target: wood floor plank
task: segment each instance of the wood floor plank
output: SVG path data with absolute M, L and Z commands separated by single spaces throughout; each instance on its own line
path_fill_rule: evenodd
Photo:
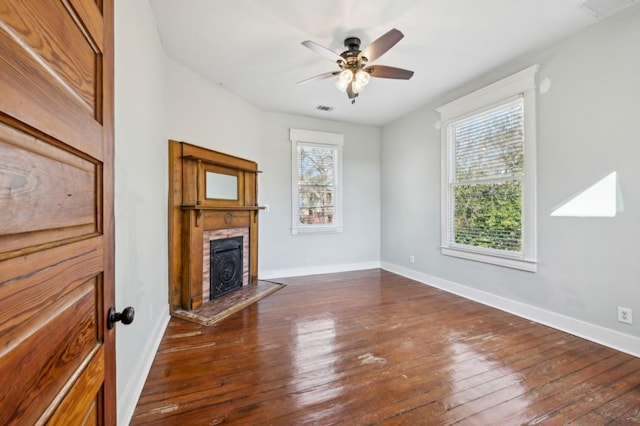
M 619 421 L 621 423 L 635 421 L 636 424 L 640 424 L 640 384 L 637 384 L 627 392 L 598 407 L 595 411 L 609 422 Z
M 518 390 L 522 391 L 510 395 L 506 394 L 504 401 L 498 401 L 493 397 L 497 404 L 485 404 L 485 409 L 465 419 L 465 424 L 491 423 L 508 424 L 540 424 L 554 411 L 571 404 L 581 396 L 578 392 L 576 399 L 571 399 L 572 394 L 580 383 L 586 379 L 617 368 L 628 360 L 628 356 L 624 354 L 616 354 L 593 363 L 593 358 L 584 360 L 584 356 L 581 354 L 576 357 L 576 361 L 581 360 L 578 364 L 573 364 L 566 370 L 560 369 L 551 374 L 541 377 L 534 373 L 527 378 Z M 477 406 L 475 400 L 473 406 Z
M 264 425 L 333 424 L 366 425 L 526 424 L 536 422 L 544 424 L 592 424 L 633 421 L 640 392 L 640 359 L 462 298 L 385 271 L 364 271 L 282 279 L 285 288 L 210 327 L 172 319 L 161 343 L 132 420 L 131 425 L 208 425 L 215 424 Z
M 545 421 L 561 423 L 565 423 L 573 420 L 592 411 L 594 405 L 602 405 L 607 403 L 617 396 L 636 386 L 640 379 L 640 370 L 635 362 L 629 361 L 617 367 L 590 379 L 573 388 L 570 392 L 564 392 L 562 396 L 573 402 L 542 416 Z

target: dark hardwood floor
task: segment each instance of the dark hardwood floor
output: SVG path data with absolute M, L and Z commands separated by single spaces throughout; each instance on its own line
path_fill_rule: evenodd
M 282 279 L 287 287 L 211 327 L 172 318 L 159 349 L 132 420 L 132 425 L 213 425 L 217 424 L 268 425 L 334 424 L 355 425 L 379 424 L 390 425 L 518 425 L 522 424 L 619 425 L 640 423 L 640 359 L 447 293 L 385 271 L 365 271 Z

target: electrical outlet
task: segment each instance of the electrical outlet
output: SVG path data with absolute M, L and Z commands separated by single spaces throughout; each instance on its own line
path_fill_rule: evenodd
M 265 212 L 269 212 L 270 210 L 270 205 L 268 204 L 264 204 L 264 210 Z
M 415 263 L 415 259 L 414 255 L 410 255 L 409 258 L 410 263 L 413 264 Z
M 622 323 L 631 324 L 632 324 L 632 310 L 631 308 L 621 307 L 619 305 L 618 310 L 618 321 Z

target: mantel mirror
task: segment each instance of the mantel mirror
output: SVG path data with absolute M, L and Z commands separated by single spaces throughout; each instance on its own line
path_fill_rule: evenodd
M 205 174 L 205 198 L 208 199 L 231 200 L 238 200 L 238 178 L 236 174 L 229 174 L 212 171 L 207 170 Z

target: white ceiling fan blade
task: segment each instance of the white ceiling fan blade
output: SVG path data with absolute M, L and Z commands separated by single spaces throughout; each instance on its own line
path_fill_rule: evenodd
M 309 40 L 302 42 L 302 46 L 303 45 L 314 52 L 319 54 L 334 62 L 344 62 L 344 59 L 342 57 L 331 50 L 319 44 Z
M 300 85 L 311 81 L 327 79 L 340 73 L 340 71 L 335 71 L 333 72 L 329 72 L 314 76 L 297 82 L 296 81 L 296 85 Z

